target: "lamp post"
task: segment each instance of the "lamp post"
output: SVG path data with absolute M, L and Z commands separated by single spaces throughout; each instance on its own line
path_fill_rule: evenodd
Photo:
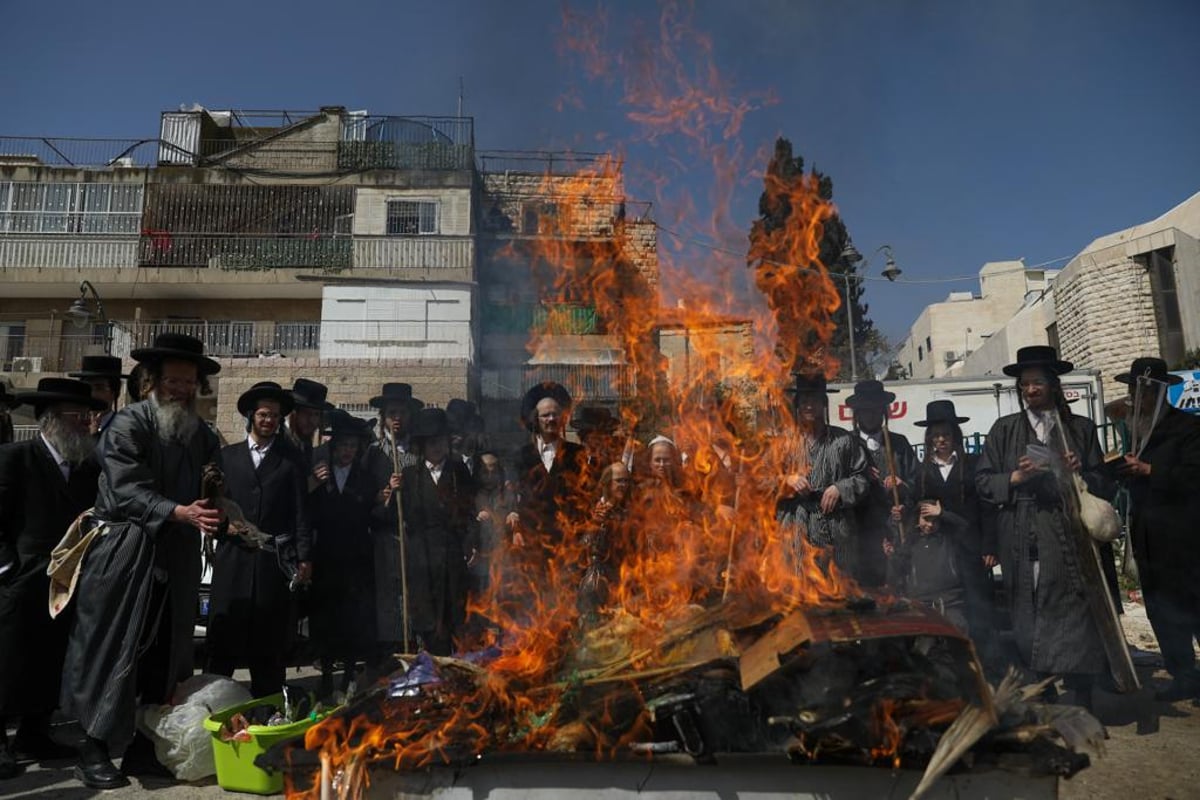
M 89 280 L 83 280 L 80 285 L 80 297 L 74 301 L 64 315 L 76 327 L 82 329 L 90 322 L 98 318 L 104 328 L 104 354 L 111 355 L 112 333 L 111 324 L 105 312 L 101 298 Z M 95 310 L 93 310 L 87 296 L 89 291 L 95 303 Z
M 851 366 L 851 380 L 856 383 L 858 379 L 853 312 L 853 304 L 851 294 L 851 282 L 856 280 L 861 282 L 868 267 L 869 263 L 854 246 L 851 240 L 847 242 L 840 255 L 840 260 L 849 266 L 862 262 L 862 274 L 856 276 L 849 273 L 829 273 L 841 278 L 844 283 Z M 889 281 L 895 281 L 902 273 L 896 264 L 891 246 L 885 244 L 876 249 L 875 253 L 884 252 L 886 260 L 882 275 Z

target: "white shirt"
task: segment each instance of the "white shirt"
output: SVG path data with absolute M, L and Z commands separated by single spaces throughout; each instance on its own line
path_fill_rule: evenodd
M 550 442 L 544 442 L 540 436 L 538 436 L 536 442 L 542 462 L 547 472 L 551 472 L 555 459 L 558 446 L 558 441 Z
M 958 454 L 952 451 L 948 459 L 944 461 L 938 458 L 936 454 L 932 456 L 932 460 L 939 469 L 943 480 L 947 480 L 954 466 L 957 462 Z
M 441 462 L 435 465 L 428 461 L 425 461 L 425 465 L 428 470 L 435 485 L 439 483 L 446 462 L 443 458 Z
M 71 469 L 71 465 L 57 450 L 45 436 L 44 434 L 38 434 L 49 451 L 59 469 L 65 482 L 69 480 Z
M 274 442 L 275 436 L 263 443 L 258 442 L 252 437 L 248 437 L 248 444 L 250 453 L 254 467 L 257 469 Z
M 1036 412 L 1030 409 L 1026 409 L 1027 417 L 1039 442 L 1043 444 L 1047 444 L 1049 440 L 1049 436 L 1054 426 L 1052 411 L 1040 412 Z
M 333 466 L 333 473 L 339 494 L 343 491 L 353 464 L 342 466 Z

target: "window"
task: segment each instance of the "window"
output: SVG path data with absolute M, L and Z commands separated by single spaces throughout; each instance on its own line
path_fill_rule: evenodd
M 925 347 L 926 351 L 932 353 L 932 348 L 931 337 L 927 336 L 925 340 Z
M 920 346 L 918 346 L 918 361 L 923 361 L 924 349 Z
M 911 377 L 914 373 L 912 362 L 909 362 L 907 366 L 907 373 L 906 377 Z
M 143 190 L 140 184 L 76 183 L 53 183 L 14 182 L 0 184 L 0 232 L 25 233 L 115 233 L 136 234 L 140 226 Z
M 387 236 L 410 236 L 438 234 L 438 203 L 433 201 L 388 200 L 387 205 Z
M 1182 320 L 1174 269 L 1174 258 L 1173 247 L 1168 247 L 1137 256 L 1135 261 L 1148 269 L 1153 296 L 1161 355 L 1171 366 L 1183 359 L 1185 349 Z

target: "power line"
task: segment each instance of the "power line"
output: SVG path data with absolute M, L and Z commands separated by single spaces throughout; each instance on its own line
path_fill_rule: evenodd
M 979 280 L 979 273 L 969 275 L 941 278 L 919 279 L 909 279 L 899 278 L 892 280 L 881 276 L 859 275 L 855 276 L 855 280 L 917 285 L 954 283 Z M 745 259 L 746 254 L 709 242 L 686 236 L 656 222 L 656 228 L 679 242 L 696 246 L 714 252 Z M 1070 260 L 1074 256 L 1064 256 L 1032 265 L 1023 265 L 1019 267 L 991 272 L 988 276 L 1020 272 L 1047 266 Z M 763 258 L 764 263 L 782 267 L 793 267 L 794 265 Z M 817 269 L 802 267 L 795 268 L 817 274 Z M 830 275 L 836 278 L 844 274 L 830 271 Z

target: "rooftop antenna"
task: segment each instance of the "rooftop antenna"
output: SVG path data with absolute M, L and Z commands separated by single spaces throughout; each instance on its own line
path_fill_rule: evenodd
M 459 81 L 458 107 L 457 116 L 461 118 L 463 116 L 464 96 L 464 81 L 462 76 L 460 76 Z

